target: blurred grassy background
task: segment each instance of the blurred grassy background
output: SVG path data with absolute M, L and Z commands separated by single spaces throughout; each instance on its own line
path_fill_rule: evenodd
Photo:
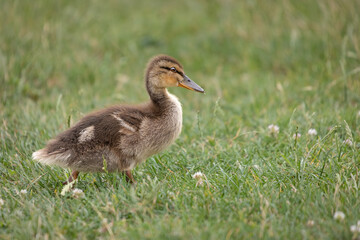
M 2 191 L 0 197 L 8 202 L 1 213 L 0 237 L 26 236 L 26 230 L 34 236 L 81 238 L 101 235 L 97 230 L 101 222 L 95 207 L 102 204 L 95 196 L 101 195 L 104 202 L 112 194 L 121 199 L 115 209 L 124 215 L 114 217 L 119 221 L 130 214 L 136 220 L 115 224 L 113 231 L 121 233 L 123 237 L 164 237 L 170 231 L 172 237 L 219 238 L 236 237 L 313 238 L 350 238 L 349 224 L 340 225 L 332 221 L 332 213 L 341 206 L 355 219 L 360 210 L 352 212 L 350 208 L 360 205 L 358 189 L 340 202 L 331 200 L 338 171 L 345 171 L 345 180 L 352 173 L 358 185 L 358 147 L 344 153 L 340 143 L 349 136 L 344 127 L 344 120 L 348 123 L 354 143 L 359 141 L 360 81 L 360 31 L 359 16 L 360 2 L 356 0 L 298 1 L 285 0 L 269 1 L 160 1 L 111 1 L 0 1 L 0 85 L 1 147 L 0 158 Z M 182 63 L 188 76 L 207 90 L 205 95 L 179 89 L 169 89 L 181 99 L 184 110 L 184 129 L 177 143 L 164 154 L 153 158 L 135 169 L 135 175 L 140 183 L 134 194 L 145 202 L 140 206 L 130 190 L 117 191 L 125 184 L 112 185 L 122 177 L 96 175 L 100 187 L 94 189 L 88 184 L 94 176 L 86 175 L 79 185 L 87 190 L 89 213 L 93 223 L 85 227 L 77 211 L 79 204 L 57 196 L 64 173 L 61 169 L 44 167 L 30 161 L 31 153 L 44 145 L 46 141 L 91 110 L 118 103 L 129 102 L 134 103 L 148 100 L 143 81 L 144 68 L 149 58 L 160 53 L 171 55 Z M 309 171 L 308 182 L 301 182 L 301 186 L 314 184 L 314 188 L 307 189 L 301 197 L 292 199 L 291 185 L 297 187 L 300 182 L 286 178 L 289 172 L 298 174 L 298 159 L 305 158 L 316 144 L 321 152 L 314 157 L 317 170 Z M 317 128 L 320 138 L 329 133 L 329 127 L 340 126 L 329 141 L 318 144 L 304 139 L 297 150 L 293 150 L 292 134 L 298 130 L 304 137 L 309 128 Z M 280 190 L 276 184 L 268 186 L 265 180 L 257 187 L 256 178 L 250 180 L 238 163 L 249 171 L 254 164 L 264 167 L 263 177 L 274 180 L 279 174 L 285 178 L 277 179 L 281 190 L 289 193 L 283 200 L 272 193 Z M 24 188 L 39 195 L 32 198 L 44 204 L 44 208 L 60 208 L 69 211 L 68 216 L 56 212 L 54 217 L 43 215 L 31 198 L 18 200 L 12 189 Z M 210 200 L 199 190 L 192 190 L 191 174 L 198 169 L 206 173 L 215 189 Z M 323 225 L 303 230 L 304 224 L 314 210 L 320 208 L 317 221 L 324 221 Z M 267 126 L 272 123 L 279 125 L 282 133 L 275 140 L 267 135 Z M 323 159 L 332 158 L 346 162 L 327 165 L 321 170 Z M 185 193 L 179 200 L 169 201 L 168 191 Z M 270 207 L 263 203 L 270 200 L 275 206 L 268 219 L 262 215 Z M 302 206 L 298 209 L 281 210 L 286 201 Z M 318 176 L 320 170 L 326 172 L 326 179 L 317 182 L 311 177 Z M 121 203 L 126 202 L 133 209 L 129 213 Z M 306 206 L 304 198 L 319 204 Z M 24 214 L 17 211 L 25 206 L 30 206 Z M 295 163 L 289 166 L 283 163 L 284 159 Z M 165 165 L 175 173 L 170 177 Z M 282 231 L 283 224 L 289 224 L 289 229 Z M 324 193 L 329 202 L 321 202 Z M 344 196 L 350 194 L 339 186 Z M 216 233 L 214 227 L 224 228 Z M 166 200 L 172 209 L 166 209 Z M 57 224 L 58 218 L 66 220 Z M 43 224 L 35 224 L 42 218 Z M 268 164 L 274 164 L 269 171 Z M 351 159 L 350 163 L 342 159 Z

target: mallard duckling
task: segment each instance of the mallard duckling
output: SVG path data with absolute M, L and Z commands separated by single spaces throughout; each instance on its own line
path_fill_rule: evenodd
M 72 127 L 58 135 L 47 143 L 46 147 L 37 151 L 32 154 L 33 159 L 41 163 L 49 165 L 55 165 L 73 170 L 67 182 L 73 182 L 78 176 L 79 172 L 103 172 L 106 166 L 106 172 L 125 172 L 127 181 L 131 183 L 135 181 L 130 171 L 139 163 L 143 162 L 147 158 L 163 150 L 174 142 L 181 132 L 182 124 L 182 108 L 178 99 L 167 91 L 168 87 L 180 87 L 204 93 L 203 89 L 185 75 L 182 65 L 174 58 L 164 55 L 159 55 L 149 61 L 145 75 L 146 88 L 150 98 L 149 102 L 137 106 L 123 105 L 114 106 L 88 114 Z

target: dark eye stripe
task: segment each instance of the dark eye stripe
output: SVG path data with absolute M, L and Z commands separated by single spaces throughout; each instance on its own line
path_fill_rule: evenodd
M 170 70 L 170 68 L 169 67 L 162 66 L 159 68 L 167 69 L 165 70 Z
M 179 72 L 175 67 L 175 72 L 182 76 L 183 76 L 185 75 L 181 72 Z M 165 69 L 167 69 L 165 70 L 171 71 L 171 68 L 164 66 L 159 67 Z

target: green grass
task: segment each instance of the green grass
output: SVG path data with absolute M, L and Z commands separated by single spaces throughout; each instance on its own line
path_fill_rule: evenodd
M 0 239 L 94 239 L 319 239 L 348 239 L 360 237 L 349 230 L 360 219 L 359 169 L 360 139 L 360 18 L 358 12 L 360 5 L 358 0 L 296 1 L 164 1 L 13 1 L 0 2 L 0 198 L 5 202 L 0 208 Z M 32 152 L 43 147 L 48 140 L 90 111 L 118 103 L 147 101 L 143 80 L 144 67 L 149 58 L 160 53 L 166 53 L 181 61 L 188 76 L 207 90 L 205 95 L 181 89 L 170 89 L 182 102 L 184 114 L 183 131 L 174 145 L 135 168 L 133 172 L 138 184 L 132 188 L 119 174 L 82 174 L 75 187 L 83 190 L 86 197 L 74 199 L 71 195 L 61 196 L 62 182 L 70 174 L 68 170 L 40 165 L 31 160 Z M 207 176 L 206 184 L 197 187 L 192 175 L 199 170 Z M 267 126 L 277 124 L 281 129 L 277 136 L 270 135 Z M 347 217 L 342 221 L 333 220 L 334 211 L 343 211 Z M 316 138 L 306 135 L 310 127 L 318 131 Z M 292 139 L 295 132 L 303 134 L 299 140 Z M 342 143 L 351 138 L 352 147 Z M 17 194 L 25 188 L 28 194 Z

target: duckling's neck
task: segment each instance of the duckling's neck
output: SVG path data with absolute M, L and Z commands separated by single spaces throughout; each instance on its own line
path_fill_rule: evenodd
M 147 84 L 146 87 L 151 100 L 155 105 L 162 105 L 171 100 L 171 98 L 166 88 L 159 88 L 152 86 L 149 84 Z

